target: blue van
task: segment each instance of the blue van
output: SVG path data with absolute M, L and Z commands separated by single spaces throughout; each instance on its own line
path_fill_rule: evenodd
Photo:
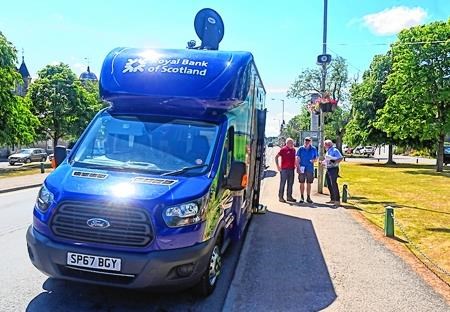
M 177 289 L 195 286 L 202 295 L 208 295 L 213 291 L 222 266 L 222 255 L 229 243 L 240 239 L 253 211 L 259 207 L 259 185 L 263 168 L 265 113 L 265 90 L 251 54 L 247 52 L 230 52 L 194 49 L 176 50 L 152 50 L 125 48 L 117 48 L 109 53 L 103 63 L 99 84 L 101 97 L 111 105 L 96 115 L 68 155 L 47 178 L 41 188 L 35 205 L 33 223 L 27 231 L 27 245 L 30 258 L 35 267 L 49 276 L 75 281 L 129 288 L 163 288 Z

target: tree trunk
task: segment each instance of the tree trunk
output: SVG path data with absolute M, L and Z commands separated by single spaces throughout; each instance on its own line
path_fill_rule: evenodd
M 388 147 L 388 159 L 387 164 L 396 164 L 393 160 L 393 144 L 389 144 Z
M 342 135 L 338 134 L 336 136 L 336 147 L 340 152 L 341 150 L 341 154 L 343 152 L 342 149 Z
M 437 155 L 436 171 L 438 172 L 442 172 L 443 170 L 443 154 L 444 148 L 445 134 L 441 133 L 439 136 L 438 142 Z
M 58 142 L 59 138 L 55 136 L 54 138 L 53 136 L 53 150 L 55 153 L 55 149 L 58 144 Z

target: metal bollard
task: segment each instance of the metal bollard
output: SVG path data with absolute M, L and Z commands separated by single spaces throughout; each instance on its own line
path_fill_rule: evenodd
M 41 173 L 45 173 L 44 163 L 42 161 L 40 164 L 40 171 Z
M 419 163 L 419 159 L 417 157 L 416 161 L 417 165 Z
M 347 203 L 348 197 L 348 188 L 347 184 L 345 184 L 343 185 L 342 196 L 342 202 Z
M 384 224 L 385 236 L 390 237 L 394 237 L 394 208 L 390 206 L 386 206 L 385 209 L 385 219 Z

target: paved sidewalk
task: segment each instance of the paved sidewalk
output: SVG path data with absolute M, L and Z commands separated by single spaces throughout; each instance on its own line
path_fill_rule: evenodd
M 262 203 L 268 205 L 268 212 L 263 215 L 255 215 L 250 225 L 233 281 L 227 296 L 223 311 L 408 311 L 450 311 L 450 306 L 403 261 L 377 240 L 351 216 L 345 208 L 334 208 L 325 204 L 329 197 L 315 193 L 317 186 L 313 185 L 313 200 L 316 204 L 285 204 L 278 202 L 277 194 L 279 179 L 278 173 L 268 170 L 269 177 L 265 179 L 262 191 Z M 294 184 L 294 197 L 299 199 L 298 180 Z
M 47 173 L 41 174 L 42 173 L 13 177 L 0 178 L 0 193 L 15 191 L 17 190 L 40 186 L 48 175 L 50 172 L 45 172 Z

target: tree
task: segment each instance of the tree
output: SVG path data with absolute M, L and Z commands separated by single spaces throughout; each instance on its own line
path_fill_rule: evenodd
M 29 144 L 34 141 L 35 135 L 34 128 L 38 125 L 38 120 L 31 113 L 29 109 L 29 102 L 17 95 L 15 91 L 17 85 L 23 82 L 16 68 L 16 51 L 13 45 L 8 41 L 4 35 L 0 31 L 0 144 L 14 145 Z
M 450 132 L 450 19 L 446 22 L 435 22 L 427 25 L 415 27 L 402 31 L 391 49 L 393 58 L 392 65 L 392 71 L 389 75 L 382 91 L 387 95 L 386 104 L 380 113 L 380 117 L 376 127 L 385 131 L 390 136 L 398 140 L 411 139 L 425 145 L 430 140 L 437 142 L 437 172 L 443 171 L 443 147 L 446 133 Z
M 347 98 L 348 73 L 345 59 L 341 57 L 337 57 L 330 64 L 326 81 L 325 91 L 327 91 L 333 99 L 342 104 Z M 290 87 L 288 91 L 287 96 L 291 98 L 295 98 L 301 100 L 306 103 L 309 102 L 311 94 L 316 93 L 321 93 L 321 83 L 322 71 L 318 68 L 308 69 L 301 72 L 297 79 Z M 328 129 L 332 128 L 333 138 L 335 139 L 339 149 L 341 149 L 342 136 L 344 135 L 345 129 L 345 125 L 348 120 L 347 115 L 343 113 L 349 109 L 345 109 L 341 112 L 333 112 L 326 118 L 325 123 L 333 121 L 328 127 Z
M 31 99 L 32 105 L 32 112 L 39 117 L 41 125 L 40 128 L 41 133 L 51 137 L 53 141 L 53 147 L 57 146 L 59 139 L 64 138 L 74 138 L 78 137 L 98 110 L 101 108 L 96 94 L 90 93 L 88 91 L 76 77 L 68 65 L 61 63 L 57 65 L 48 65 L 38 72 L 38 79 L 31 85 L 27 96 Z
M 310 114 L 304 106 L 303 107 L 300 114 L 295 116 L 291 119 L 289 121 L 284 131 L 286 137 L 290 137 L 296 140 L 300 137 L 299 136 L 300 131 L 305 130 L 309 130 L 310 126 Z
M 382 87 L 386 82 L 388 76 L 391 71 L 392 61 L 390 51 L 385 55 L 376 55 L 373 59 L 368 70 L 364 72 L 361 83 L 353 83 L 350 92 L 350 97 L 352 105 L 351 117 L 346 130 L 345 141 L 352 145 L 366 145 L 371 144 L 376 145 L 389 143 L 389 156 L 388 163 L 393 163 L 393 147 L 394 139 L 387 135 L 383 128 L 376 128 L 379 112 L 385 105 L 387 97 L 382 91 Z
M 346 132 L 348 122 L 350 119 L 350 111 L 347 107 L 344 106 L 336 108 L 334 112 L 330 114 L 326 114 L 325 119 L 324 135 L 328 139 L 330 139 L 336 143 L 336 147 L 340 150 L 342 149 L 343 138 Z

